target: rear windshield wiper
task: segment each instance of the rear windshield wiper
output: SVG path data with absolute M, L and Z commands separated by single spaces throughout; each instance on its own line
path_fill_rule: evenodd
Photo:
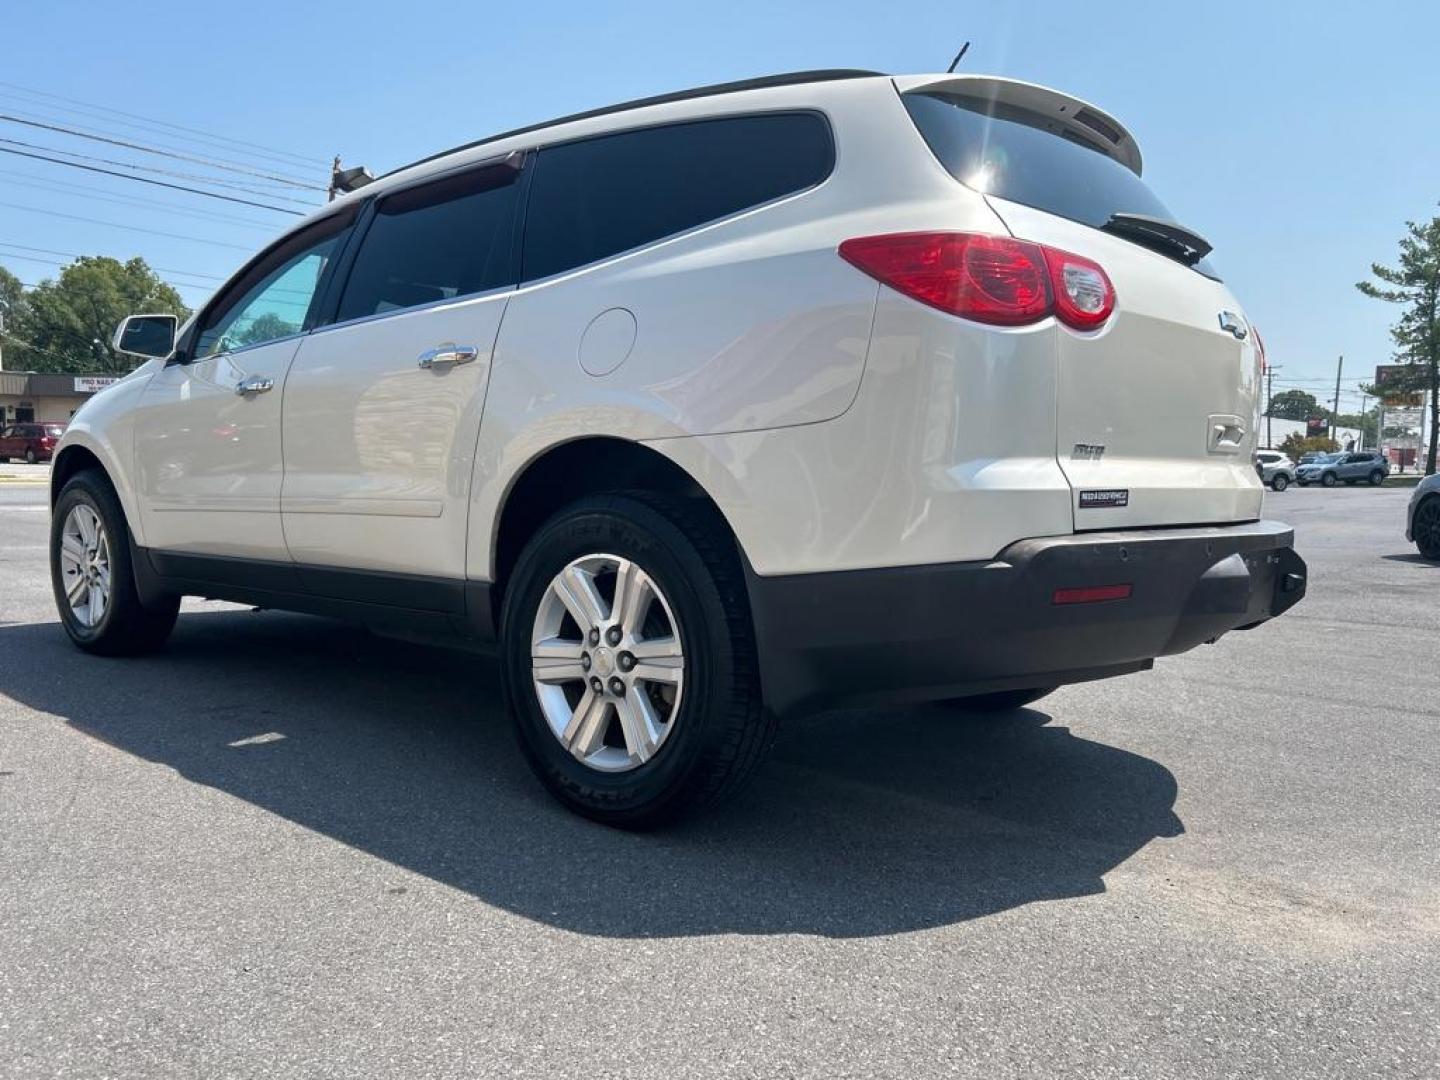
M 1175 258 L 1189 266 L 1194 266 L 1212 252 L 1212 246 L 1197 233 L 1174 222 L 1145 215 L 1123 212 L 1114 212 L 1101 229 L 1136 241 Z

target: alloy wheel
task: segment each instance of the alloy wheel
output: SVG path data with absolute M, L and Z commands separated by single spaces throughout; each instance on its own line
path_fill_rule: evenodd
M 97 513 L 86 503 L 76 503 L 69 511 L 63 525 L 59 557 L 66 599 L 73 617 L 85 628 L 94 628 L 100 624 L 109 606 L 111 591 L 111 569 L 109 540 L 104 524 Z
M 605 772 L 622 772 L 637 768 L 653 758 L 672 732 L 680 709 L 685 673 L 682 632 L 669 602 L 653 578 L 632 560 L 599 552 L 574 559 L 553 577 L 538 606 L 531 633 L 532 687 L 552 733 L 572 756 L 591 768 Z

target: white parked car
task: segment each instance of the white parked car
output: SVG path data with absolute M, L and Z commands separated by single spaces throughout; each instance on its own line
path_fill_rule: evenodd
M 323 208 L 248 262 L 180 332 L 163 317 L 131 317 L 117 344 L 152 360 L 84 405 L 62 439 L 53 471 L 55 593 L 66 631 L 83 650 L 116 655 L 157 648 L 171 631 L 180 595 L 195 594 L 336 616 L 456 644 L 498 642 L 510 706 L 527 756 L 549 789 L 573 809 L 619 826 L 654 825 L 735 788 L 764 753 L 779 718 L 839 704 L 965 699 L 972 708 L 1015 708 L 1064 683 L 1120 675 L 1281 613 L 1303 595 L 1306 574 L 1287 526 L 1259 520 L 1262 489 L 1252 465 L 1259 359 L 1255 336 L 1194 232 L 1176 223 L 1141 178 L 1141 152 L 1121 124 L 1092 105 L 1038 86 L 990 77 L 819 72 L 707 88 L 610 108 L 494 137 L 409 166 Z
M 1427 559 L 1440 561 L 1440 472 L 1422 479 L 1413 491 L 1407 507 L 1407 519 L 1406 538 L 1415 544 L 1420 554 Z
M 1296 464 L 1285 454 L 1279 451 L 1262 449 L 1256 452 L 1255 457 L 1263 483 L 1277 492 L 1282 492 L 1296 480 Z

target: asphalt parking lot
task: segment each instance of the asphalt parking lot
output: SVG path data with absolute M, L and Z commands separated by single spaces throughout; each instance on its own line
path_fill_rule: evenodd
M 490 662 L 387 640 L 332 622 L 189 600 L 168 651 L 148 660 L 104 661 L 72 650 L 55 620 L 46 572 L 44 487 L 0 484 L 0 1075 L 8 1077 L 938 1076 L 1009 1077 L 1432 1077 L 1440 1073 L 1440 692 L 1440 565 L 1421 562 L 1401 535 L 1408 490 L 1312 489 L 1268 496 L 1267 515 L 1292 522 L 1312 573 L 1309 598 L 1286 617 L 1118 681 L 1067 688 L 1027 710 L 983 720 L 939 708 L 836 714 L 793 724 L 745 799 L 680 831 L 640 837 L 604 830 L 558 810 L 531 779 L 511 741 Z

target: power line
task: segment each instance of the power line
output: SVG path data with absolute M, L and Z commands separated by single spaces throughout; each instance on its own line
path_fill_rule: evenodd
M 117 177 L 231 202 L 298 216 L 305 216 L 301 212 L 237 197 L 145 177 L 134 176 L 95 166 L 61 160 L 30 152 L 0 146 L 1 152 Z M 0 141 L 22 146 L 32 145 L 11 140 L 0 139 Z M 52 151 L 63 155 L 66 151 Z M 140 166 L 125 166 L 132 168 L 144 168 Z M 41 146 L 35 149 L 49 149 Z M 91 158 L 87 160 L 105 160 Z M 126 164 L 111 162 L 111 164 Z
M 81 254 L 0 241 L 0 247 L 16 248 L 21 250 L 59 256 L 72 259 L 91 257 Z M 223 276 L 200 272 L 182 271 L 152 266 L 151 269 L 168 273 L 173 273 L 191 277 L 206 278 L 217 281 L 225 281 Z
M 100 187 L 57 180 L 11 170 L 0 169 L 0 176 L 11 177 L 16 185 L 59 194 L 79 194 L 90 200 L 100 200 L 134 208 L 153 208 L 169 213 L 188 217 L 273 231 L 274 223 L 242 217 L 237 217 L 201 208 L 174 206 L 163 201 L 116 193 Z
M 133 127 L 147 126 L 163 128 L 184 133 L 199 140 L 214 143 L 226 143 L 240 147 L 245 147 L 269 157 L 287 158 L 308 166 L 324 166 L 319 160 L 245 140 L 237 139 L 113 108 L 26 87 L 10 82 L 0 81 L 0 87 L 7 87 L 12 92 L 5 95 L 11 97 L 24 96 L 68 103 L 72 106 L 84 106 L 83 110 L 51 105 L 50 107 L 69 112 L 77 112 L 83 115 L 98 115 L 96 111 L 141 122 L 124 124 Z
M 290 187 L 319 191 L 327 191 L 325 187 L 237 165 L 142 144 L 98 134 L 91 134 L 72 128 L 21 117 L 6 113 L 0 113 L 0 121 L 12 123 L 86 139 L 137 151 L 202 165 L 215 169 L 249 175 Z
M 155 131 L 145 126 L 75 109 L 70 109 L 43 102 L 32 102 L 0 89 L 0 107 L 14 112 L 26 119 L 43 121 L 54 124 L 86 124 L 79 131 L 118 139 L 144 137 L 149 138 L 156 133 L 169 141 L 152 143 L 157 148 L 178 153 L 189 152 L 206 155 L 210 159 L 231 165 L 264 170 L 299 170 L 299 165 L 286 161 L 267 160 L 268 155 L 236 150 L 223 146 L 218 150 L 233 156 L 223 156 L 207 144 L 210 140 Z M 63 116 L 53 115 L 53 111 L 78 114 L 83 117 L 98 117 L 105 126 L 88 119 L 76 121 Z M 278 176 L 301 183 L 308 183 L 307 178 L 288 171 L 279 171 Z M 138 128 L 139 136 L 126 131 L 117 131 L 108 125 L 116 124 L 123 128 Z M 306 161 L 303 166 L 308 173 L 316 168 L 318 164 Z M 5 98 L 12 98 L 14 102 L 5 102 Z M 37 107 L 48 111 L 35 112 Z
M 272 191 L 199 174 L 185 172 L 97 156 L 9 138 L 0 137 L 0 142 L 10 146 L 24 147 L 32 151 L 42 151 L 49 154 L 58 154 L 68 158 L 114 166 L 130 170 L 192 181 L 313 208 L 317 205 L 307 200 L 295 198 Z
M 0 251 L 0 259 L 12 259 L 32 262 L 64 268 L 74 265 L 75 260 L 60 260 L 31 255 L 20 254 L 6 251 Z M 217 283 L 187 282 L 176 280 L 172 281 L 167 277 L 168 283 L 203 289 L 214 289 Z M 175 271 L 159 267 L 149 267 L 158 274 L 188 276 L 185 272 Z M 112 256 L 96 256 L 100 258 L 116 258 Z M 126 260 L 114 259 L 122 263 Z M 87 256 L 77 258 L 92 258 Z
M 119 228 L 152 235 L 184 240 L 248 252 L 253 251 L 252 247 L 151 229 L 64 213 L 57 211 L 14 204 L 0 201 L 0 206 L 24 211 L 33 212 L 86 223 Z

